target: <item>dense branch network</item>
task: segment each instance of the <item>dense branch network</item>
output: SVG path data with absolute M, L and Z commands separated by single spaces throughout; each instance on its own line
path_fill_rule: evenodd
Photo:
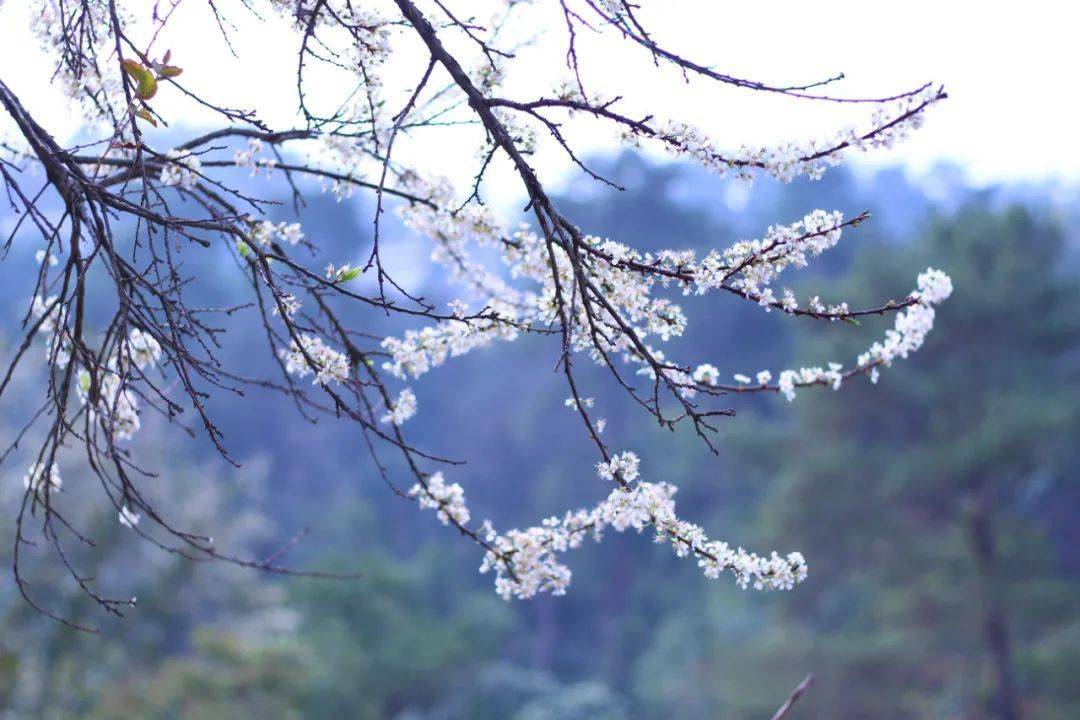
M 85 117 L 82 145 L 62 147 L 0 77 L 0 101 L 10 122 L 0 166 L 10 206 L 19 218 L 4 247 L 29 230 L 40 237 L 39 268 L 22 322 L 23 333 L 0 377 L 1 398 L 21 363 L 45 365 L 42 403 L 0 458 L 4 463 L 31 446 L 15 540 L 15 578 L 24 597 L 38 609 L 19 565 L 34 524 L 85 593 L 116 614 L 132 601 L 106 597 L 70 562 L 66 544 L 93 542 L 64 518 L 60 462 L 82 454 L 123 525 L 167 551 L 286 572 L 277 562 L 248 560 L 217 551 L 211 539 L 178 529 L 139 489 L 151 471 L 137 464 L 131 446 L 146 413 L 156 411 L 190 434 L 200 429 L 232 461 L 207 401 L 213 393 L 259 388 L 288 397 L 302 416 L 341 415 L 360 427 L 376 467 L 394 492 L 413 499 L 484 550 L 482 570 L 494 572 L 497 592 L 507 599 L 565 592 L 572 576 L 564 553 L 610 531 L 649 531 L 681 557 L 693 557 L 710 579 L 731 572 L 740 586 L 787 590 L 806 577 L 807 564 L 800 553 L 758 555 L 708 537 L 703 528 L 677 515 L 673 483 L 641 481 L 637 454 L 608 447 L 604 424 L 574 367 L 579 356 L 600 365 L 641 410 L 666 429 L 686 424 L 713 451 L 717 419 L 733 413 L 719 399 L 735 393 L 779 393 L 791 401 L 799 390 L 870 376 L 919 348 L 952 284 L 942 272 L 928 268 L 909 295 L 863 309 L 797 296 L 777 282 L 831 248 L 868 216 L 818 210 L 723 249 L 641 251 L 615 238 L 596 237 L 562 213 L 529 159 L 536 152 L 563 153 L 598 182 L 618 186 L 585 165 L 566 130 L 569 117 L 584 118 L 634 147 L 649 145 L 724 175 L 817 178 L 853 152 L 889 147 L 922 123 L 926 110 L 947 96 L 935 84 L 880 98 L 845 98 L 825 91 L 839 76 L 798 86 L 777 86 L 732 76 L 684 57 L 648 31 L 647 5 L 614 0 L 503 0 L 491 22 L 475 19 L 464 2 L 432 1 L 263 0 L 207 3 L 206 20 L 225 44 L 243 27 L 285 20 L 296 37 L 296 125 L 271 128 L 254 111 L 222 106 L 205 80 L 182 75 L 183 48 L 162 52 L 158 40 L 183 0 L 147 4 L 102 0 L 46 0 L 35 3 L 33 31 L 55 62 L 55 82 Z M 401 428 L 417 412 L 418 396 L 404 384 L 467 352 L 527 334 L 548 338 L 569 396 L 566 402 L 597 452 L 597 474 L 609 487 L 595 507 L 565 512 L 529 528 L 498 531 L 490 521 L 474 522 L 461 483 L 446 481 L 459 463 L 414 446 Z M 584 36 L 615 36 L 630 54 L 643 53 L 673 77 L 780 95 L 795 103 L 850 104 L 870 108 L 864 121 L 822 139 L 763 147 L 723 147 L 685 119 L 634 115 L 619 97 L 588 92 Z M 808 321 L 850 322 L 863 315 L 895 314 L 894 328 L 851 362 L 737 375 L 725 382 L 709 359 L 670 359 L 661 346 L 689 329 L 678 296 L 719 294 Z M 229 184 L 236 169 L 286 182 L 298 205 L 312 182 L 341 201 L 359 192 L 374 195 L 375 218 L 370 252 L 363 263 L 311 267 L 310 257 L 321 241 L 296 224 L 265 219 L 273 204 Z M 393 204 L 406 226 L 432 243 L 431 261 L 461 288 L 460 298 L 441 307 L 398 281 L 384 262 L 383 210 Z M 560 68 L 541 97 L 516 97 L 511 78 L 525 29 L 539 12 L 553 13 L 566 45 Z M 184 257 L 223 246 L 231 252 L 251 300 L 237 307 L 198 308 L 187 301 L 199 279 L 185 275 Z M 460 178 L 443 178 L 402 160 L 400 148 L 419 133 L 470 132 L 477 138 L 477 168 Z M 218 318 L 242 312 L 258 316 L 279 376 L 251 377 L 219 360 L 229 340 Z M 158 93 L 180 97 L 196 112 L 211 112 L 223 125 L 171 147 L 158 147 L 146 129 L 166 120 L 153 106 Z M 484 179 L 494 163 L 508 162 L 528 199 L 529 224 L 509 226 L 481 200 Z M 330 72 L 343 90 L 329 111 L 319 109 L 308 90 Z M 412 83 L 391 82 L 388 59 L 423 56 Z M 387 336 L 359 323 L 363 311 L 401 320 L 401 331 Z M 382 454 L 395 452 L 411 479 L 401 485 Z M 197 428 L 180 422 L 193 413 Z

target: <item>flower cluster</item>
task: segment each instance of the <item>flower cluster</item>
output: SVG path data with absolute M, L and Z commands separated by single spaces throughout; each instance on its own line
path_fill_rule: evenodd
M 417 410 L 417 399 L 411 388 L 405 388 L 399 394 L 388 410 L 390 410 L 380 419 L 384 423 L 390 423 L 399 426 L 416 414 Z
M 945 97 L 940 88 L 928 85 L 920 91 L 879 107 L 875 111 L 867 127 L 861 129 L 855 126 L 844 128 L 828 139 L 805 142 L 788 142 L 775 146 L 743 146 L 733 153 L 720 152 L 711 138 L 700 129 L 682 121 L 671 121 L 652 134 L 643 134 L 640 129 L 630 128 L 623 137 L 633 145 L 645 138 L 656 138 L 676 154 L 691 159 L 722 176 L 733 170 L 741 177 L 750 178 L 754 170 L 760 170 L 786 183 L 801 175 L 818 180 L 829 167 L 841 164 L 846 151 L 890 148 L 924 123 L 926 109 Z
M 590 514 L 584 511 L 569 512 L 562 518 L 552 517 L 544 520 L 541 525 L 520 530 L 515 528 L 502 535 L 497 535 L 488 523 L 486 527 L 486 540 L 495 549 L 487 551 L 480 567 L 480 573 L 495 572 L 495 592 L 505 600 L 530 598 L 541 592 L 548 592 L 557 596 L 565 594 L 572 578 L 572 573 L 569 567 L 559 561 L 558 554 L 580 546 L 593 526 Z
M 175 186 L 187 190 L 193 189 L 199 181 L 200 176 L 201 162 L 198 157 L 188 152 L 176 150 L 170 150 L 167 154 L 168 161 L 163 165 L 160 175 L 160 182 L 166 186 Z
M 85 32 L 89 47 L 76 55 L 68 50 L 65 41 L 75 21 L 72 8 L 65 3 L 54 0 L 45 0 L 35 5 L 31 30 L 44 50 L 50 55 L 62 59 L 56 64 L 53 82 L 73 104 L 75 109 L 92 125 L 106 126 L 113 117 L 123 115 L 126 104 L 119 75 L 112 73 L 102 74 L 99 64 L 91 60 L 95 57 L 107 57 L 113 51 L 111 34 L 97 31 Z M 85 28 L 102 28 L 111 26 L 110 12 L 115 11 L 121 24 L 126 25 L 132 20 L 129 10 L 119 3 L 87 2 L 80 5 L 77 26 Z
M 516 338 L 518 331 L 512 324 L 483 319 L 464 322 L 454 322 L 405 332 L 401 338 L 389 337 L 383 340 L 382 346 L 392 357 L 383 367 L 398 378 L 410 376 L 416 378 L 441 365 L 450 357 L 460 356 L 476 348 L 488 345 L 496 339 L 511 340 Z
M 130 440 L 141 427 L 138 398 L 130 386 L 131 366 L 140 371 L 159 360 L 162 353 L 161 345 L 153 336 L 139 328 L 133 328 L 126 337 L 121 337 L 116 350 L 93 374 L 85 366 L 77 369 L 76 395 L 83 405 L 90 404 L 94 373 L 98 380 L 96 400 L 89 409 L 87 418 L 101 423 L 116 440 Z M 39 296 L 34 298 L 32 311 L 36 318 L 42 318 L 37 332 L 46 338 L 47 357 L 54 358 L 58 367 L 65 367 L 71 359 L 71 348 L 62 317 L 62 312 L 55 296 L 43 299 Z
M 778 301 L 769 284 L 788 267 L 805 267 L 810 259 L 838 243 L 844 222 L 841 213 L 816 210 L 794 224 L 770 227 L 763 239 L 740 241 L 723 251 L 713 250 L 699 261 L 692 251 L 665 251 L 644 254 L 612 240 L 586 236 L 581 240 L 590 252 L 583 262 L 593 285 L 602 290 L 606 303 L 601 307 L 593 306 L 591 315 L 581 302 L 570 319 L 572 349 L 586 351 L 600 363 L 604 355 L 619 354 L 627 361 L 643 365 L 641 373 L 653 377 L 653 370 L 623 324 L 628 321 L 632 334 L 640 340 L 652 334 L 663 341 L 682 335 L 688 322 L 680 306 L 665 298 L 653 297 L 654 287 L 675 284 L 686 294 L 702 294 L 716 288 L 731 290 L 765 306 L 795 312 L 799 305 L 789 290 Z M 407 332 L 404 338 L 389 338 L 383 343 L 393 358 L 384 366 L 398 376 L 420 375 L 452 357 L 499 339 L 515 339 L 518 325 L 548 325 L 559 320 L 557 284 L 566 289 L 577 282 L 570 258 L 559 244 L 549 248 L 543 237 L 524 227 L 511 234 L 511 242 L 499 241 L 505 234 L 484 211 L 454 213 L 441 210 L 441 203 L 452 204 L 446 185 L 412 179 L 416 192 L 427 192 L 439 201 L 435 207 L 417 204 L 402 210 L 407 225 L 436 242 L 433 259 L 447 265 L 457 279 L 462 280 L 505 316 L 510 323 L 489 322 L 461 327 L 450 325 Z M 532 280 L 540 286 L 536 292 L 522 292 L 506 285 L 501 279 L 469 260 L 468 246 L 498 248 L 512 278 Z M 665 377 L 689 396 L 694 383 L 714 384 L 716 378 L 705 365 L 700 380 L 672 368 Z M 843 317 L 849 312 L 845 303 L 827 309 L 814 297 L 809 307 L 820 316 Z M 604 333 L 592 333 L 592 322 L 598 319 L 604 326 Z M 556 274 L 552 273 L 549 252 L 554 252 Z M 662 358 L 660 351 L 648 348 L 656 361 Z
M 48 267 L 54 267 L 58 264 L 59 260 L 55 255 L 43 249 L 39 249 L 35 254 L 35 260 L 39 265 L 43 264 L 47 264 Z
M 121 525 L 129 528 L 133 528 L 141 521 L 141 514 L 133 511 L 125 504 L 120 509 L 118 518 Z
M 326 385 L 332 382 L 343 383 L 348 379 L 350 364 L 348 358 L 342 353 L 326 345 L 320 337 L 302 332 L 299 345 L 295 339 L 291 341 L 288 349 L 282 349 L 279 354 L 286 362 L 286 371 L 302 378 L 314 373 L 313 384 Z
M 71 344 L 65 328 L 67 317 L 65 307 L 59 300 L 58 296 L 54 295 L 45 298 L 35 296 L 32 302 L 31 311 L 35 319 L 39 320 L 38 333 L 46 338 L 46 359 L 55 359 L 56 367 L 63 367 L 67 365 L 71 355 Z
M 58 491 L 62 489 L 62 479 L 57 464 L 53 462 L 47 471 L 42 463 L 34 463 L 23 477 L 23 487 L 36 494 L 43 490 L 50 491 Z
M 774 552 L 765 557 L 750 553 L 741 548 L 733 549 L 725 542 L 709 540 L 701 527 L 678 518 L 676 514 L 674 498 L 678 488 L 667 483 L 641 483 L 633 488 L 616 490 L 593 512 L 599 523 L 609 525 L 617 531 L 632 529 L 640 532 L 652 525 L 657 543 L 669 543 L 678 557 L 695 556 L 706 577 L 717 580 L 724 571 L 732 572 L 738 585 L 743 588 L 766 589 L 790 589 L 807 577 L 807 566 L 802 554 L 794 552 L 782 557 Z
M 260 169 L 265 170 L 267 176 L 271 177 L 278 164 L 277 158 L 258 158 L 263 149 L 263 142 L 258 138 L 249 138 L 246 148 L 235 150 L 234 155 L 234 162 L 237 167 L 249 169 L 252 177 L 255 177 Z
M 334 170 L 342 176 L 349 178 L 363 178 L 378 173 L 378 169 L 370 163 L 369 155 L 374 149 L 373 145 L 377 136 L 381 134 L 381 126 L 377 126 L 375 134 L 370 138 L 344 137 L 331 134 L 321 135 L 318 140 L 318 147 L 315 154 L 320 165 Z M 356 185 L 341 179 L 322 178 L 322 191 L 328 192 L 339 202 L 350 198 L 356 190 Z
M 333 35 L 319 36 L 318 41 L 323 51 L 335 59 L 335 64 L 348 68 L 372 90 L 381 86 L 381 79 L 376 71 L 390 55 L 390 22 L 373 12 L 347 0 L 272 0 L 272 6 L 283 16 L 292 21 L 299 32 L 306 34 L 322 30 L 333 30 L 338 25 L 348 28 L 348 33 L 338 42 L 329 40 Z
M 155 338 L 148 333 L 138 328 L 133 328 L 128 335 L 127 354 L 136 367 L 141 369 L 159 360 L 162 352 L 161 346 Z
M 487 549 L 480 568 L 481 573 L 495 571 L 495 591 L 505 599 L 529 599 L 540 592 L 564 595 L 572 579 L 572 571 L 561 559 L 562 554 L 581 545 L 588 536 L 599 542 L 605 530 L 642 532 L 651 526 L 656 542 L 669 544 L 677 557 L 695 557 L 705 576 L 714 580 L 725 572 L 731 572 L 740 587 L 760 589 L 789 589 L 807 577 L 807 565 L 801 553 L 758 555 L 708 538 L 702 527 L 677 517 L 674 498 L 678 488 L 668 483 L 634 482 L 638 475 L 638 458 L 633 452 L 623 452 L 597 467 L 601 477 L 612 479 L 619 473 L 624 481 L 598 505 L 590 510 L 569 511 L 561 517 L 548 517 L 537 526 L 497 533 L 489 521 L 483 521 L 480 532 Z M 416 484 L 409 493 L 424 508 L 436 509 L 443 524 L 452 522 L 464 530 L 470 518 L 462 488 L 457 483 L 447 486 L 441 474 L 435 474 L 424 485 Z
M 121 336 L 113 353 L 92 371 L 84 366 L 76 369 L 76 395 L 83 405 L 92 404 L 88 411 L 88 419 L 99 422 L 117 440 L 130 440 L 141 427 L 138 398 L 130 386 L 132 366 L 139 371 L 159 361 L 163 351 L 160 344 L 150 333 L 134 327 L 126 336 Z M 37 332 L 46 338 L 47 357 L 54 360 L 57 367 L 65 367 L 71 360 L 71 344 L 67 334 L 60 304 L 55 296 L 43 299 L 39 296 L 33 299 L 32 314 L 41 321 Z M 96 400 L 91 404 L 91 398 L 95 374 L 97 378 Z
M 944 301 L 952 294 L 952 280 L 940 271 L 929 268 L 917 280 L 918 290 L 912 295 L 920 300 L 897 315 L 892 329 L 888 330 L 883 341 L 875 342 L 867 351 L 858 357 L 857 364 L 860 368 L 870 368 L 872 382 L 877 382 L 879 365 L 889 367 L 895 358 L 904 358 L 921 347 L 928 332 L 932 329 L 935 318 L 935 311 L 933 305 Z
M 585 303 L 576 303 L 570 316 L 562 319 L 556 287 L 572 288 L 578 280 L 567 250 L 524 226 L 507 236 L 484 210 L 456 213 L 442 210 L 443 204 L 453 205 L 451 190 L 443 183 L 425 183 L 414 176 L 411 187 L 438 200 L 433 206 L 417 204 L 402 210 L 407 225 L 435 241 L 433 259 L 446 265 L 457 279 L 466 283 L 510 322 L 490 320 L 442 324 L 384 339 L 383 346 L 392 357 L 383 367 L 399 377 L 418 377 L 451 358 L 500 339 L 514 340 L 520 326 L 546 326 L 569 319 L 570 347 L 604 364 L 612 354 L 639 366 L 638 373 L 652 379 L 659 364 L 668 387 L 683 397 L 692 397 L 700 386 L 721 387 L 718 368 L 707 362 L 688 372 L 667 360 L 660 349 L 639 344 L 651 335 L 663 341 L 682 335 L 688 322 L 680 306 L 654 294 L 655 289 L 675 285 L 685 296 L 723 289 L 770 308 L 835 320 L 851 316 L 847 302 L 826 305 L 815 295 L 802 310 L 792 291 L 784 289 L 779 299 L 771 285 L 788 268 L 800 269 L 839 241 L 844 226 L 858 223 L 862 216 L 846 223 L 840 212 L 813 211 L 792 224 L 771 226 L 761 239 L 741 240 L 722 250 L 712 250 L 700 259 L 690 250 L 643 253 L 613 240 L 586 236 L 580 241 L 588 252 L 580 262 L 591 284 L 603 293 L 604 303 L 585 309 Z M 876 380 L 877 367 L 918 347 L 932 317 L 921 289 L 914 297 L 921 300 L 898 317 L 900 344 L 893 342 L 877 347 L 875 365 L 846 371 L 835 363 L 780 372 L 777 386 L 768 371 L 758 372 L 755 387 L 748 376 L 740 376 L 734 389 L 776 390 L 792 400 L 796 388 L 817 385 L 839 388 L 845 378 L 864 371 Z M 497 248 L 511 278 L 532 281 L 539 287 L 534 292 L 516 290 L 469 258 L 469 246 Z M 937 276 L 919 283 L 940 299 L 946 282 Z M 595 322 L 603 326 L 603 333 L 592 332 Z
M 920 274 L 917 279 L 917 290 L 913 295 L 918 297 L 922 303 L 933 305 L 939 304 L 950 297 L 953 291 L 953 285 L 950 277 L 942 271 L 932 268 L 928 268 L 925 272 Z
M 612 456 L 607 462 L 597 463 L 597 474 L 604 480 L 612 481 L 617 479 L 622 483 L 631 483 L 638 477 L 639 472 L 640 460 L 636 454 L 631 451 L 626 451 Z
M 737 242 L 722 252 L 723 262 L 717 264 L 715 256 L 706 258 L 701 271 L 695 273 L 695 282 L 698 294 L 719 286 L 732 276 L 731 286 L 759 299 L 762 304 L 771 305 L 777 301 L 768 286 L 788 267 L 801 268 L 808 266 L 808 257 L 815 257 L 837 244 L 840 238 L 843 216 L 840 212 L 827 212 L 816 209 L 795 224 L 770 226 L 762 239 Z
M 424 484 L 418 483 L 409 490 L 409 496 L 417 499 L 419 506 L 425 509 L 435 509 L 439 520 L 445 525 L 452 523 L 462 527 L 468 524 L 471 516 L 465 502 L 463 487 L 456 483 L 447 485 L 441 472 L 437 472 L 427 478 Z
M 335 284 L 348 282 L 353 280 L 360 276 L 364 271 L 362 267 L 353 267 L 349 262 L 336 267 L 333 263 L 329 263 L 325 269 L 325 276 L 328 281 Z
M 97 371 L 98 383 L 96 401 L 91 403 L 93 377 L 90 371 L 84 368 L 80 369 L 77 375 L 76 395 L 83 405 L 90 405 L 87 416 L 93 421 L 97 421 L 118 441 L 131 440 L 141 427 L 138 398 L 131 385 L 130 365 L 141 371 L 160 360 L 162 350 L 159 342 L 148 333 L 138 328 L 132 328 L 119 352 Z
M 718 382 L 720 376 L 718 368 L 711 364 L 706 363 L 697 366 L 692 374 L 692 378 L 695 383 L 713 386 Z M 735 380 L 739 380 L 738 375 Z
M 98 422 L 109 431 L 115 440 L 131 440 L 141 427 L 141 421 L 138 413 L 139 401 L 131 387 L 128 378 L 119 374 L 113 366 L 99 373 L 97 401 L 90 406 L 88 413 L 90 420 Z M 77 392 L 80 402 L 85 405 L 90 404 L 92 391 L 92 380 L 90 372 L 86 370 L 80 370 L 78 376 L 79 382 Z
M 592 408 L 595 404 L 595 399 L 590 397 L 588 398 L 583 398 L 579 401 L 573 397 L 569 397 L 564 401 L 564 405 L 569 408 L 576 410 L 580 408 Z
M 253 177 L 257 170 L 257 155 L 262 152 L 263 144 L 261 140 L 257 138 L 250 138 L 246 148 L 234 151 L 234 162 L 239 167 L 251 169 Z
M 273 315 L 279 315 L 283 313 L 287 318 L 293 318 L 300 309 L 302 305 L 295 295 L 279 291 L 275 293 L 278 303 L 274 306 Z
M 249 234 L 252 241 L 262 247 L 268 248 L 274 240 L 281 240 L 289 245 L 295 246 L 303 240 L 304 236 L 300 223 L 292 223 L 280 222 L 276 224 L 267 220 L 256 220 L 252 218 L 249 221 Z
M 734 376 L 738 386 L 724 389 L 737 390 L 777 390 L 789 401 L 795 400 L 797 389 L 819 385 L 838 390 L 845 379 L 858 374 L 868 374 L 873 383 L 878 382 L 880 367 L 890 367 L 895 358 L 904 358 L 921 347 L 933 325 L 935 317 L 934 305 L 947 300 L 953 289 L 951 278 L 940 270 L 929 268 L 917 277 L 917 288 L 909 296 L 910 305 L 896 314 L 893 327 L 887 331 L 884 340 L 875 342 L 866 352 L 859 355 L 854 366 L 846 371 L 841 363 L 831 362 L 825 368 L 818 366 L 784 370 L 779 373 L 777 385 L 769 386 L 773 374 L 766 369 L 756 374 L 757 384 L 752 386 L 749 377 L 741 374 Z M 698 380 L 699 373 L 712 372 L 712 365 L 702 365 L 695 372 L 695 380 L 702 382 L 707 379 Z M 715 386 L 716 382 L 705 382 Z
M 544 237 L 525 227 L 517 229 L 506 243 L 499 240 L 506 234 L 493 225 L 487 213 L 451 213 L 425 207 L 410 207 L 404 212 L 407 225 L 437 242 L 432 259 L 447 265 L 456 279 L 463 281 L 484 298 L 496 320 L 470 321 L 467 327 L 446 326 L 407 332 L 403 339 L 388 338 L 384 345 L 393 357 L 384 367 L 398 375 L 407 372 L 417 376 L 441 364 L 445 359 L 491 343 L 495 339 L 513 340 L 518 334 L 518 326 L 537 325 L 546 326 L 560 320 L 557 286 L 570 289 L 576 282 L 573 264 L 564 247 L 553 246 L 555 274 Z M 630 359 L 637 353 L 630 335 L 619 328 L 622 320 L 630 321 L 638 338 L 653 334 L 664 340 L 681 335 L 687 321 L 680 307 L 667 299 L 650 295 L 655 278 L 626 267 L 622 260 L 629 260 L 633 251 L 610 240 L 588 237 L 582 240 L 596 251 L 587 261 L 591 281 L 604 292 L 609 308 L 594 308 L 609 331 L 599 335 L 592 332 L 589 311 L 580 303 L 569 320 L 572 349 L 589 352 L 596 361 L 601 361 L 601 353 L 627 353 Z M 536 291 L 519 291 L 469 259 L 468 246 L 497 247 L 512 279 L 528 280 L 538 285 Z
M 795 397 L 795 387 L 807 387 L 819 384 L 830 386 L 834 390 L 839 390 L 844 376 L 842 372 L 843 366 L 839 363 L 831 362 L 827 370 L 819 366 L 801 368 L 797 371 L 789 369 L 781 371 L 778 380 L 778 388 L 788 401 L 792 401 Z

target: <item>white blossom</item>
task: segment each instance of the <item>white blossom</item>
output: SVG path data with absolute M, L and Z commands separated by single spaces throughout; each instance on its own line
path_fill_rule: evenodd
M 119 521 L 121 525 L 130 528 L 134 528 L 141 521 L 141 514 L 133 511 L 125 504 L 121 508 L 119 512 Z
M 391 423 L 399 426 L 416 414 L 417 410 L 417 398 L 411 389 L 405 388 L 399 394 L 397 398 L 392 404 L 388 412 L 380 419 L 384 423 Z
M 952 293 L 953 285 L 950 277 L 942 271 L 931 268 L 927 268 L 925 272 L 919 275 L 917 279 L 917 295 L 924 304 L 939 304 L 948 298 Z
M 122 377 L 113 367 L 99 371 L 98 400 L 88 411 L 91 419 L 99 422 L 110 432 L 115 440 L 124 441 L 132 439 L 142 426 L 139 414 L 139 402 L 126 377 Z M 80 370 L 78 374 L 77 396 L 84 405 L 89 402 L 92 382 L 89 371 Z
M 609 461 L 597 463 L 597 474 L 603 479 L 611 481 L 619 478 L 626 483 L 632 482 L 638 477 L 640 460 L 636 454 L 629 450 L 612 456 Z
M 249 217 L 249 235 L 252 241 L 261 247 L 268 248 L 276 239 L 291 245 L 297 245 L 304 237 L 301 225 L 297 223 L 280 222 L 276 224 L 268 220 L 259 220 Z
M 199 181 L 199 172 L 201 168 L 201 162 L 198 157 L 186 151 L 170 150 L 166 155 L 167 159 L 162 168 L 160 175 L 160 182 L 166 186 L 176 186 L 186 190 L 194 188 Z
M 719 380 L 720 375 L 718 370 L 714 365 L 706 363 L 698 366 L 693 373 L 693 379 L 695 383 L 710 385 L 715 385 Z
M 631 130 L 624 137 L 635 142 L 643 137 L 658 140 L 676 154 L 690 159 L 722 176 L 733 170 L 739 177 L 750 178 L 759 170 L 786 183 L 803 174 L 815 180 L 820 178 L 829 167 L 839 165 L 849 152 L 889 148 L 923 124 L 926 109 L 940 101 L 944 96 L 938 87 L 928 86 L 921 91 L 877 108 L 868 124 L 861 129 L 853 126 L 842 129 L 829 138 L 804 142 L 788 142 L 773 146 L 743 146 L 732 152 L 722 152 L 705 132 L 685 122 L 669 121 L 650 136 Z
M 48 267 L 53 267 L 57 265 L 59 261 L 55 255 L 43 249 L 39 249 L 35 254 L 35 260 L 39 265 L 47 262 Z
M 257 173 L 258 167 L 258 161 L 257 156 L 261 153 L 263 145 L 259 138 L 249 138 L 246 148 L 236 150 L 234 154 L 234 161 L 237 166 L 251 170 L 252 177 Z
M 300 344 L 292 340 L 288 349 L 279 351 L 286 363 L 286 371 L 301 378 L 314 373 L 313 384 L 326 385 L 332 382 L 343 383 L 348 379 L 350 364 L 348 358 L 342 353 L 326 345 L 320 337 L 303 332 L 300 336 Z
M 933 325 L 935 317 L 934 304 L 942 302 L 951 295 L 953 288 L 950 277 L 937 269 L 929 268 L 917 277 L 917 289 L 910 294 L 911 304 L 896 314 L 893 327 L 887 331 L 883 340 L 873 343 L 867 351 L 859 355 L 853 367 L 845 370 L 842 364 L 831 361 L 826 367 L 816 366 L 780 371 L 776 388 L 789 401 L 794 400 L 797 388 L 823 384 L 837 391 L 845 378 L 858 373 L 866 373 L 874 385 L 878 382 L 881 367 L 889 367 L 896 358 L 906 358 L 921 347 Z M 773 377 L 768 370 L 757 373 L 757 380 L 761 386 L 767 386 Z M 848 312 L 846 303 L 834 307 L 832 313 L 843 314 Z M 749 383 L 749 377 L 739 375 L 734 379 L 741 384 Z
M 149 334 L 138 328 L 133 328 L 130 332 L 128 338 L 128 348 L 132 361 L 138 369 L 142 369 L 149 365 L 157 362 L 160 358 L 162 350 L 158 341 Z
M 301 304 L 294 294 L 281 292 L 277 296 L 280 305 L 280 309 L 276 303 L 273 312 L 274 315 L 280 315 L 283 307 L 285 317 L 292 319 L 300 309 Z
M 29 468 L 23 479 L 23 487 L 36 494 L 47 488 L 51 491 L 61 491 L 63 483 L 57 464 L 53 462 L 46 471 L 43 463 L 36 463 Z
M 453 316 L 459 319 L 463 319 L 468 313 L 468 305 L 459 299 L 455 299 L 449 303 L 449 307 Z
M 437 472 L 427 478 L 424 484 L 418 483 L 409 490 L 409 496 L 416 498 L 421 508 L 436 509 L 438 519 L 446 526 L 452 521 L 456 524 L 463 526 L 468 524 L 471 516 L 465 502 L 464 491 L 458 483 L 447 485 L 441 472 Z
M 528 599 L 543 591 L 558 595 L 565 594 L 573 574 L 560 557 L 564 552 L 579 547 L 588 536 L 599 542 L 608 527 L 619 533 L 631 530 L 640 533 L 651 527 L 655 541 L 670 545 L 677 557 L 695 557 L 705 576 L 714 580 L 724 572 L 731 572 L 739 586 L 745 588 L 787 590 L 807 578 L 807 563 L 800 553 L 757 555 L 708 538 L 703 528 L 678 518 L 674 498 L 678 488 L 667 483 L 639 483 L 615 488 L 604 501 L 591 510 L 568 511 L 561 517 L 548 517 L 536 526 L 500 534 L 485 520 L 483 537 L 490 546 L 480 567 L 482 573 L 495 571 L 495 591 L 505 599 Z

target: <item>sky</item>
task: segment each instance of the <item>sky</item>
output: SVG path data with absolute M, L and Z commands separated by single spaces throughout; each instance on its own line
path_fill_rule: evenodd
M 887 4 L 833 0 L 814 2 L 730 2 L 675 0 L 641 0 L 642 14 L 660 43 L 724 72 L 778 84 L 800 83 L 845 72 L 847 80 L 830 87 L 835 94 L 878 96 L 916 87 L 927 81 L 943 84 L 951 98 L 931 111 L 926 126 L 899 147 L 857 161 L 864 166 L 901 164 L 920 176 L 943 160 L 959 165 L 974 184 L 1014 181 L 1080 181 L 1076 32 L 1080 24 L 1080 5 L 1060 0 L 1033 0 L 1024 3 L 924 1 Z M 677 73 L 653 67 L 648 57 L 608 40 L 585 40 L 583 59 L 591 87 L 625 96 L 624 108 L 686 120 L 708 131 L 727 147 L 823 136 L 866 117 L 866 109 L 800 102 L 694 81 L 686 84 Z M 295 40 L 283 22 L 256 22 L 234 11 L 236 60 L 225 51 L 206 15 L 204 2 L 184 1 L 156 47 L 171 49 L 188 85 L 234 106 L 259 106 L 261 115 L 276 125 L 295 125 Z M 0 9 L 4 40 L 0 45 L 0 75 L 60 139 L 71 141 L 80 125 L 49 81 L 49 66 L 27 27 L 37 2 L 7 0 Z M 556 20 L 535 22 L 535 28 L 551 27 L 521 52 L 507 84 L 507 96 L 536 97 L 564 76 L 565 39 Z M 475 148 L 446 140 L 446 134 L 430 131 L 403 151 L 449 175 L 476 162 Z M 568 129 L 581 155 L 617 149 L 620 143 L 607 128 L 576 120 Z M 201 125 L 213 121 L 161 92 L 154 106 L 176 125 Z M 406 46 L 387 70 L 387 88 L 419 75 L 424 58 Z M 533 160 L 545 180 L 565 178 L 571 165 L 557 149 L 547 148 Z M 508 196 L 518 192 L 505 169 L 497 171 L 491 192 Z M 450 7 L 485 17 L 489 0 L 455 0 Z M 399 103 L 412 86 L 401 84 Z M 537 0 L 537 6 L 556 5 L 548 0 Z

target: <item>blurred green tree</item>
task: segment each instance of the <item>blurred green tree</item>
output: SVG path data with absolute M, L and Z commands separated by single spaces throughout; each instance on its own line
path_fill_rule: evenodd
M 302 703 L 308 687 L 310 659 L 292 643 L 281 642 L 253 644 L 229 634 L 207 628 L 197 632 L 193 653 L 164 659 L 153 674 L 121 681 L 105 688 L 94 710 L 86 716 L 91 720 L 224 720 L 232 718 L 258 718 L 262 720 L 298 720 L 309 716 L 303 709 Z
M 312 581 L 294 584 L 294 605 L 305 617 L 301 632 L 315 659 L 305 701 L 305 717 L 380 720 L 398 717 L 403 711 L 428 708 L 457 684 L 476 682 L 474 670 L 498 649 L 498 643 L 512 620 L 507 605 L 490 592 L 461 588 L 454 577 L 460 566 L 443 563 L 443 553 L 433 546 L 410 560 L 394 559 L 375 552 L 340 565 L 361 575 L 357 580 L 337 582 Z

